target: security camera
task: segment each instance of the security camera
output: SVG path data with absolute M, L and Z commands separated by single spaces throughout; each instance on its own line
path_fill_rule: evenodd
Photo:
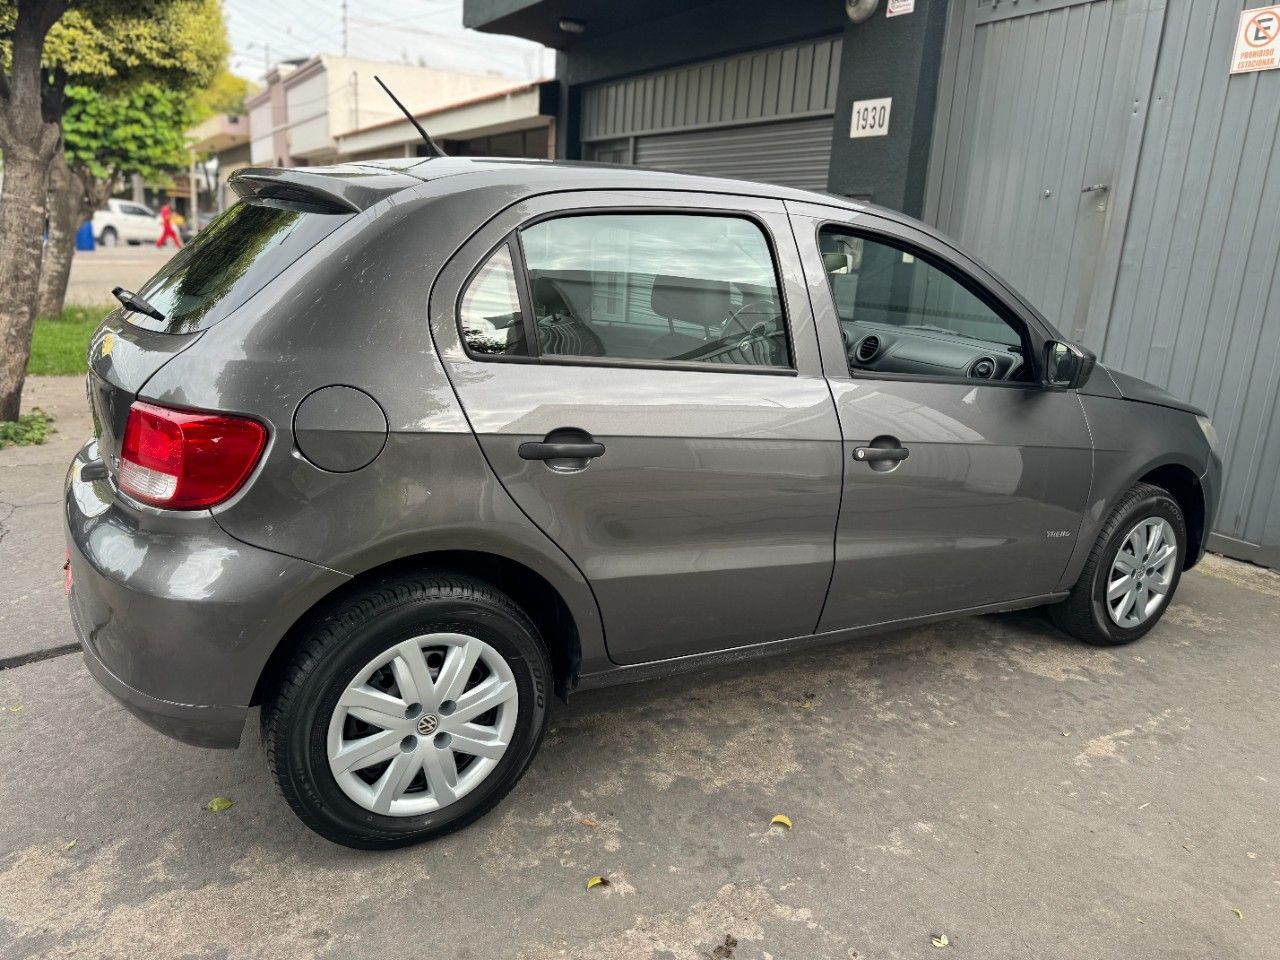
M 845 5 L 847 17 L 855 24 L 862 23 L 872 15 L 878 6 L 879 0 L 846 0 Z

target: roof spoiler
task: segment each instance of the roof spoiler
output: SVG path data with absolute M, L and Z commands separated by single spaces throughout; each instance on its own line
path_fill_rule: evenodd
M 338 176 L 322 170 L 311 171 L 296 169 L 249 167 L 236 172 L 228 179 L 228 184 L 240 198 L 285 201 L 314 208 L 316 212 L 337 214 L 358 213 L 389 196 L 421 181 L 389 171 L 355 176 L 348 175 Z

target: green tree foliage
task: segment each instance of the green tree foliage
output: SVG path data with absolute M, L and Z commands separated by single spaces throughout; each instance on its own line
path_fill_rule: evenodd
M 213 79 L 209 85 L 195 93 L 193 109 L 195 123 L 217 114 L 238 115 L 245 113 L 245 101 L 258 89 L 256 85 L 224 68 Z
M 65 91 L 65 104 L 62 127 L 66 157 L 71 167 L 99 181 L 118 182 L 121 176 L 136 173 L 153 181 L 187 165 L 186 131 L 192 121 L 192 94 L 164 88 L 153 82 L 146 82 L 114 93 L 105 93 L 94 87 L 68 85 Z
M 209 85 L 226 62 L 229 48 L 219 0 L 80 0 L 51 29 L 45 43 L 43 62 L 46 69 L 65 74 L 68 83 L 118 89 L 138 83 L 153 82 L 175 89 L 195 90 Z

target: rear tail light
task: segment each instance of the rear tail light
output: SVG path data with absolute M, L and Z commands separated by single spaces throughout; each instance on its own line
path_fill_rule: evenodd
M 118 480 L 121 491 L 146 504 L 173 509 L 194 509 L 208 507 L 224 501 L 237 491 L 256 465 L 268 438 L 266 428 L 256 421 L 241 417 L 174 410 L 145 403 L 134 403 L 130 409 L 123 440 Z

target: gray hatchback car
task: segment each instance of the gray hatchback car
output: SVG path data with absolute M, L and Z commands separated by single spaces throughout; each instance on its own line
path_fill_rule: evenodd
M 251 706 L 259 705 L 267 757 L 285 798 L 305 824 L 338 843 L 369 848 L 398 846 L 463 826 L 495 806 L 528 767 L 545 730 L 551 696 L 970 614 L 1046 605 L 1059 627 L 1090 644 L 1126 644 L 1152 629 L 1206 543 L 1222 469 L 1212 426 L 1202 413 L 1148 384 L 1098 365 L 1004 283 L 927 226 L 888 211 L 793 189 L 624 168 L 531 161 L 428 158 L 296 170 L 246 169 L 231 180 L 241 199 L 103 322 L 90 347 L 88 390 L 97 433 L 75 457 L 64 486 L 71 614 L 93 676 L 148 725 L 191 744 L 236 747 Z

